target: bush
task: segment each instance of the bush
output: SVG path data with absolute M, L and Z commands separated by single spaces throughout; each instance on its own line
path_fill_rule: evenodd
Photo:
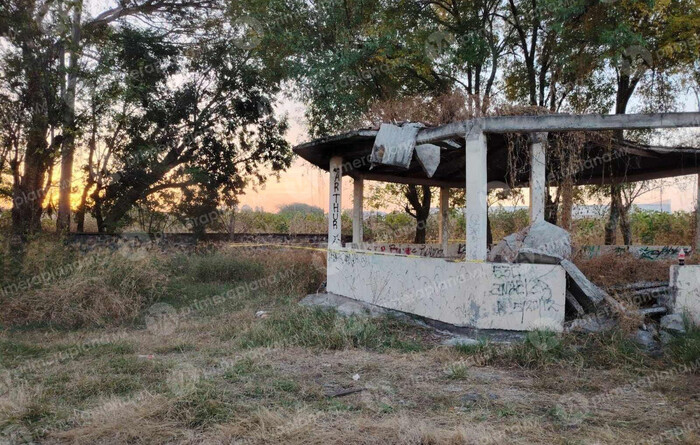
M 668 213 L 656 211 L 637 211 L 631 214 L 631 221 L 633 238 L 642 244 L 651 245 L 680 245 L 689 244 L 692 238 L 694 225 L 693 215 L 688 212 L 679 211 L 672 213 Z
M 494 243 L 496 243 L 508 235 L 519 231 L 529 225 L 529 217 L 527 209 L 520 209 L 513 211 L 509 211 L 502 209 L 497 209 L 489 212 L 489 217 Z
M 0 315 L 0 323 L 9 326 L 33 324 L 45 324 L 73 328 L 87 326 L 112 326 L 134 321 L 143 309 L 161 296 L 167 280 L 165 274 L 161 272 L 154 255 L 122 255 L 126 252 L 115 252 L 108 250 L 96 251 L 80 256 L 73 250 L 58 243 L 30 243 L 25 259 L 23 273 L 15 276 L 13 281 L 5 285 L 1 303 L 4 309 Z M 44 245 L 47 255 L 42 260 L 38 254 Z

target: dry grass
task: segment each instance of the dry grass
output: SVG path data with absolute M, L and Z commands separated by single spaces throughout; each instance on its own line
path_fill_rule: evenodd
M 641 281 L 668 281 L 669 277 L 669 265 L 675 264 L 675 260 L 661 261 L 653 261 L 636 258 L 629 254 L 620 255 L 616 254 L 606 254 L 590 259 L 578 259 L 575 261 L 580 270 L 594 283 L 605 287 Z
M 25 274 L 17 281 L 27 285 L 27 290 L 15 292 L 2 301 L 4 309 L 0 317 L 0 323 L 5 325 L 50 324 L 64 327 L 97 326 L 112 326 L 135 320 L 144 308 L 160 296 L 167 281 L 165 276 L 157 267 L 154 259 L 149 255 L 125 256 L 118 252 L 96 251 L 71 261 L 66 253 L 59 262 L 55 260 L 42 264 L 43 269 L 38 269 L 36 265 L 25 269 Z
M 660 380 L 653 377 L 660 371 L 673 371 L 681 363 L 694 363 L 699 357 L 695 332 L 690 340 L 678 339 L 667 357 L 649 357 L 621 332 L 597 336 L 557 336 L 546 333 L 535 333 L 524 342 L 508 346 L 488 344 L 458 348 L 439 346 L 439 336 L 431 331 L 413 328 L 391 319 L 359 320 L 298 308 L 297 301 L 322 281 L 323 257 L 309 250 L 242 250 L 231 249 L 164 258 L 156 262 L 169 280 L 163 299 L 178 308 L 193 307 L 193 301 L 287 270 L 299 272 L 288 280 L 239 294 L 216 307 L 189 312 L 167 333 L 151 331 L 139 325 L 126 325 L 116 338 L 104 337 L 116 332 L 97 328 L 72 330 L 30 329 L 3 332 L 0 338 L 0 376 L 9 371 L 12 377 L 10 390 L 0 389 L 0 440 L 17 430 L 42 443 L 71 444 L 171 443 L 186 444 L 275 443 L 298 444 L 426 444 L 635 443 L 681 428 L 678 438 L 694 444 L 696 428 L 686 426 L 700 411 L 698 370 L 678 372 Z M 98 345 L 61 359 L 56 355 L 103 337 Z M 362 390 L 342 397 L 331 397 L 342 390 Z M 254 315 L 259 308 L 271 314 L 263 319 Z M 618 390 L 633 385 L 631 392 Z

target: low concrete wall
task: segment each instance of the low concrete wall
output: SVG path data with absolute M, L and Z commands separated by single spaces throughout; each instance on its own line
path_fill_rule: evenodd
M 592 258 L 603 255 L 612 254 L 620 255 L 629 254 L 641 259 L 658 260 L 665 260 L 677 258 L 681 248 L 685 250 L 686 255 L 690 255 L 694 252 L 691 246 L 676 246 L 672 245 L 656 246 L 643 246 L 639 245 L 627 246 L 599 245 L 589 245 L 581 247 L 581 252 L 585 258 Z
M 399 243 L 351 243 L 346 246 L 352 249 L 374 252 L 408 255 L 413 255 L 434 258 L 463 258 L 466 253 L 465 243 L 449 244 L 446 253 L 441 244 L 421 244 Z
M 692 318 L 695 323 L 700 324 L 700 265 L 693 265 L 679 266 L 675 265 L 670 267 L 670 285 L 672 289 L 674 297 L 673 310 L 674 313 L 688 313 Z
M 505 264 L 449 261 L 442 259 L 410 257 L 398 255 L 350 251 L 346 249 L 329 250 L 327 291 L 333 293 L 391 309 L 414 314 L 454 325 L 482 329 L 495 329 L 525 331 L 541 328 L 559 330 L 563 329 L 566 285 L 564 269 L 559 265 Z

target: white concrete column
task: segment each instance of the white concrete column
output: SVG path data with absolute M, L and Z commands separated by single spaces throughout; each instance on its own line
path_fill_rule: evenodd
M 449 205 L 450 189 L 447 187 L 441 187 L 439 200 L 440 210 L 440 223 L 439 240 L 443 250 L 443 255 L 447 254 L 450 233 L 449 232 Z
M 547 133 L 531 133 L 530 155 L 531 159 L 530 181 L 530 194 L 529 215 L 531 224 L 537 221 L 544 220 L 545 211 L 546 189 L 547 185 L 546 180 L 546 151 Z
M 353 185 L 353 243 L 357 244 L 362 243 L 363 239 L 363 195 L 364 191 L 363 184 L 363 179 L 360 177 L 355 177 Z
M 328 234 L 328 248 L 338 248 L 342 247 L 341 229 L 342 181 L 342 157 L 332 157 L 330 161 L 329 171 L 330 175 L 329 190 L 329 208 L 328 221 L 329 225 Z
M 696 229 L 695 244 L 694 248 L 695 248 L 694 255 L 700 255 L 700 172 L 697 176 L 697 187 L 696 210 Z
M 475 126 L 467 133 L 465 154 L 466 164 L 466 259 L 486 261 L 487 257 L 487 147 L 486 136 L 480 128 Z

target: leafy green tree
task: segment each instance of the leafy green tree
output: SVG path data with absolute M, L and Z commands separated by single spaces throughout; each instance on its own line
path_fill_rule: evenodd
M 87 45 L 129 18 L 137 16 L 141 19 L 156 17 L 176 19 L 213 3 L 208 0 L 125 0 L 93 17 L 86 17 L 82 14 L 83 0 L 64 0 L 41 2 L 33 0 L 9 0 L 0 5 L 0 34 L 3 46 L 1 59 L 2 71 L 0 90 L 15 103 L 20 104 L 25 116 L 17 117 L 18 121 L 25 121 L 21 127 L 23 143 L 20 166 L 13 180 L 13 205 L 12 216 L 14 233 L 22 236 L 40 230 L 43 198 L 47 184 L 51 184 L 51 170 L 62 150 L 59 216 L 59 228 L 66 229 L 70 211 L 69 202 L 75 141 L 79 134 L 76 96 L 81 75 L 81 68 L 86 58 L 83 52 Z
M 163 190 L 177 189 L 182 193 L 182 209 L 189 209 L 200 217 L 199 207 L 205 208 L 205 213 L 215 208 L 215 198 L 234 197 L 250 182 L 263 183 L 266 177 L 259 171 L 265 167 L 274 172 L 288 167 L 291 161 L 291 152 L 283 136 L 287 126 L 285 121 L 278 121 L 274 118 L 270 104 L 276 91 L 276 82 L 261 75 L 257 59 L 249 51 L 229 44 L 231 37 L 222 21 L 217 39 L 188 53 L 156 33 L 127 28 L 112 36 L 114 44 L 105 56 L 105 63 L 111 64 L 126 86 L 118 99 L 129 112 L 117 115 L 115 125 L 124 129 L 119 139 L 114 141 L 111 154 L 114 159 L 108 181 L 98 193 L 93 192 L 94 212 L 101 231 L 115 232 L 130 210 L 138 201 Z M 202 206 L 193 204 L 192 199 L 201 201 Z

